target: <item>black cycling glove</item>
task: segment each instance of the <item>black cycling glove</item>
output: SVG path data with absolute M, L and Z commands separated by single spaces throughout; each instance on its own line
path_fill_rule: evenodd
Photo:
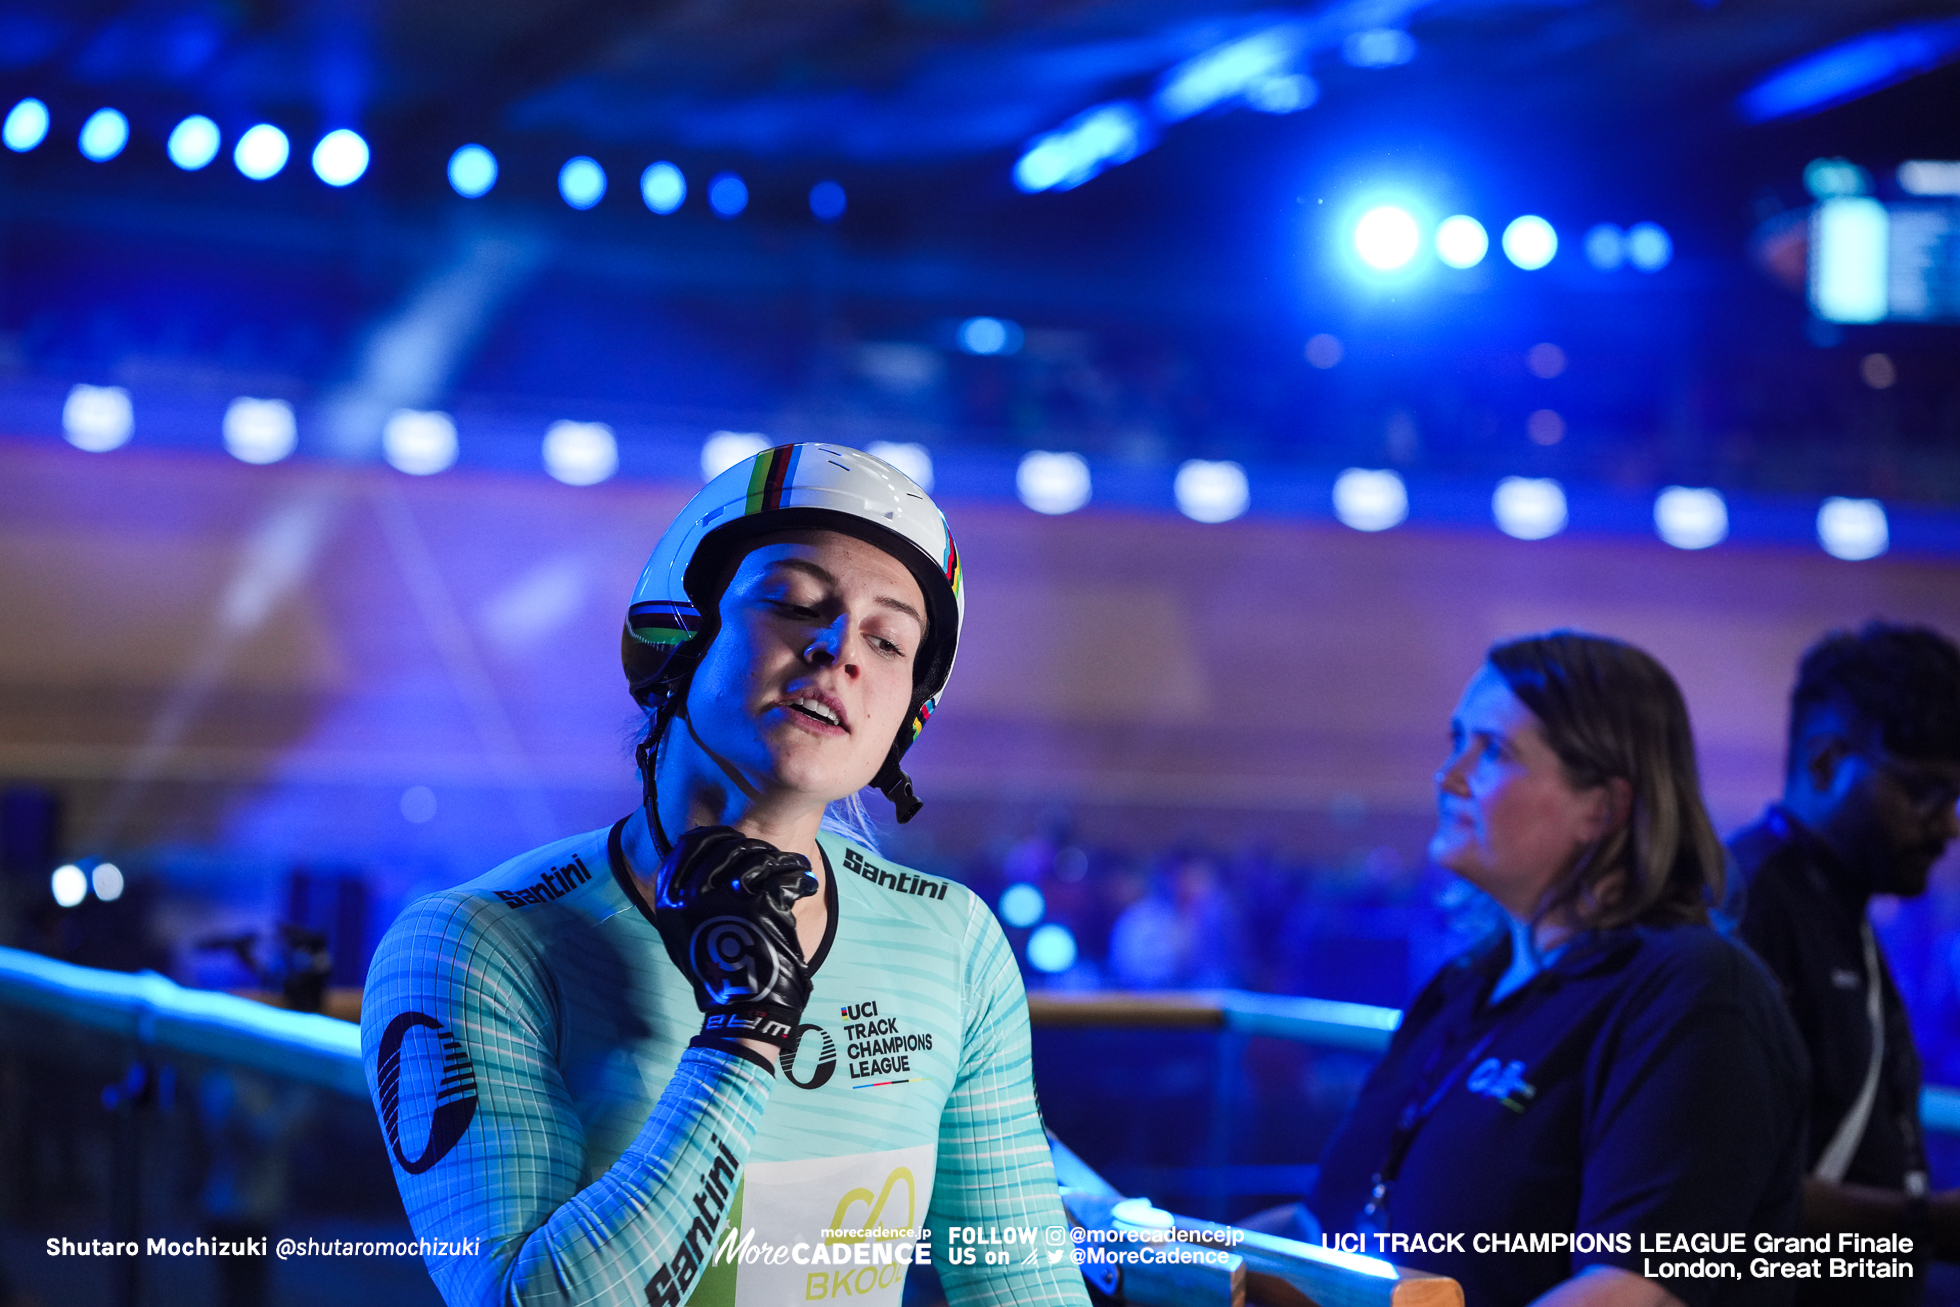
M 733 1039 L 750 1038 L 783 1048 L 790 1042 L 811 992 L 810 972 L 801 952 L 793 914 L 795 903 L 818 888 L 806 856 L 785 852 L 724 825 L 686 830 L 658 871 L 654 919 L 671 960 L 692 982 L 698 1007 L 705 1015 L 703 1028 L 692 1044 L 734 1050 Z

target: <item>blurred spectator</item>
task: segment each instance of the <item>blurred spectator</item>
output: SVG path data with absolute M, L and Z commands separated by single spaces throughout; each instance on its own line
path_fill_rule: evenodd
M 1117 983 L 1132 988 L 1222 988 L 1239 986 L 1245 969 L 1246 949 L 1239 913 L 1210 859 L 1188 855 L 1174 861 L 1168 874 L 1158 879 L 1151 892 L 1125 909 L 1113 928 L 1110 941 L 1110 970 Z

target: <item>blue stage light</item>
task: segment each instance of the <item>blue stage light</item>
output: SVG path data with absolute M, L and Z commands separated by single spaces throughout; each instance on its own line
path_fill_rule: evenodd
M 1367 211 L 1357 222 L 1353 234 L 1354 248 L 1364 263 L 1377 270 L 1388 271 L 1402 267 L 1414 257 L 1420 245 L 1420 233 L 1415 219 L 1406 210 L 1393 206 L 1381 206 Z
M 1434 242 L 1438 258 L 1451 268 L 1466 269 L 1479 264 L 1488 252 L 1489 238 L 1485 228 L 1475 219 L 1466 215 L 1454 215 L 1443 220 L 1437 229 Z
M 0 129 L 0 140 L 13 152 L 28 152 L 36 147 L 46 138 L 51 119 L 47 107 L 40 99 L 30 97 L 20 101 L 9 111 Z
M 227 449 L 234 457 L 249 464 L 262 465 L 281 461 L 293 452 L 298 441 L 294 411 L 284 400 L 241 397 L 233 400 L 228 407 L 222 423 L 222 436 Z
M 1195 521 L 1211 524 L 1221 523 L 1241 516 L 1249 505 L 1249 483 L 1244 468 L 1237 462 L 1192 459 L 1181 464 L 1174 478 L 1174 499 L 1181 513 Z
M 133 436 L 133 406 L 128 391 L 120 387 L 77 384 L 70 391 L 64 402 L 62 413 L 64 436 L 71 445 L 87 452 L 109 452 L 127 443 Z
M 1070 452 L 1037 451 L 1025 454 L 1017 467 L 1016 482 L 1017 495 L 1024 505 L 1035 511 L 1049 515 L 1062 515 L 1078 510 L 1089 502 L 1093 492 L 1089 466 L 1080 455 Z
M 1530 271 L 1543 268 L 1553 260 L 1557 249 L 1556 232 L 1546 220 L 1535 215 L 1526 215 L 1513 220 L 1506 228 L 1502 237 L 1502 247 L 1508 259 L 1519 268 Z
M 1407 491 L 1403 480 L 1394 470 L 1376 470 L 1349 468 L 1338 476 L 1333 489 L 1333 500 L 1336 517 L 1344 524 L 1358 531 L 1375 532 L 1391 529 L 1406 520 L 1408 513 Z
M 1298 51 L 1301 37 L 1293 25 L 1273 28 L 1220 45 L 1180 63 L 1165 74 L 1152 103 L 1163 122 L 1180 121 L 1232 99 L 1247 96 L 1257 88 L 1286 74 Z
M 1651 222 L 1641 222 L 1629 229 L 1626 236 L 1626 251 L 1628 260 L 1636 268 L 1645 272 L 1658 272 L 1671 261 L 1673 250 L 1671 238 L 1663 228 Z
M 383 453 L 387 462 L 398 470 L 411 475 L 424 476 L 440 473 L 454 464 L 459 451 L 457 432 L 452 418 L 446 413 L 403 409 L 393 412 L 383 427 Z
M 685 200 L 687 193 L 687 183 L 681 170 L 671 162 L 659 161 L 648 166 L 641 176 L 641 194 L 646 207 L 655 214 L 666 215 L 675 212 Z
M 1000 918 L 1008 925 L 1019 929 L 1034 926 L 1045 914 L 1045 898 L 1036 886 L 1026 883 L 1017 883 L 1008 887 L 1002 894 L 998 906 Z
M 1621 266 L 1627 256 L 1625 235 L 1618 226 L 1610 223 L 1599 223 L 1587 231 L 1582 244 L 1586 258 L 1592 266 L 1602 271 L 1612 271 Z
M 80 152 L 87 158 L 96 162 L 106 162 L 118 156 L 128 143 L 129 128 L 126 116 L 112 108 L 102 108 L 91 114 L 82 127 L 78 140 Z
M 1871 93 L 1960 58 L 1960 18 L 1912 23 L 1856 36 L 1799 59 L 1775 71 L 1739 97 L 1736 108 L 1744 120 L 1757 123 L 1818 111 Z
M 173 129 L 166 141 L 166 151 L 172 163 L 184 171 L 196 171 L 208 166 L 215 158 L 221 146 L 220 132 L 214 121 L 204 115 L 192 115 L 182 120 Z
M 1384 68 L 1406 64 L 1416 56 L 1416 41 L 1405 31 L 1394 28 L 1374 28 L 1352 33 L 1345 38 L 1342 45 L 1343 58 L 1352 66 L 1362 68 Z
M 1030 966 L 1046 974 L 1055 974 L 1067 971 L 1074 965 L 1078 954 L 1075 938 L 1066 926 L 1052 922 L 1038 927 L 1030 937 L 1027 946 L 1027 958 Z
M 1019 351 L 1024 339 L 1024 333 L 1018 324 L 1010 320 L 987 317 L 973 317 L 961 323 L 957 332 L 957 340 L 960 348 L 966 353 L 985 356 L 1014 354 Z
M 586 156 L 578 156 L 569 160 L 562 166 L 558 178 L 558 188 L 563 199 L 569 206 L 581 211 L 590 209 L 600 202 L 606 192 L 607 180 L 604 170 L 596 161 Z
M 1313 78 L 1303 73 L 1294 73 L 1262 78 L 1249 85 L 1244 95 L 1247 106 L 1259 112 L 1278 115 L 1290 114 L 1311 107 L 1319 98 L 1319 85 Z
M 239 139 L 233 151 L 234 162 L 240 173 L 251 180 L 262 181 L 277 175 L 285 167 L 290 155 L 290 145 L 285 133 L 273 125 L 261 123 L 247 130 Z
M 562 420 L 553 423 L 545 434 L 542 450 L 543 461 L 548 474 L 563 484 L 574 486 L 587 486 L 605 481 L 617 471 L 619 459 L 616 438 L 611 427 L 603 423 Z
M 1653 513 L 1657 533 L 1664 542 L 1683 550 L 1698 550 L 1710 547 L 1722 541 L 1728 533 L 1729 525 L 1725 501 L 1719 492 L 1712 489 L 1669 486 L 1661 491 L 1655 501 Z
M 1500 481 L 1492 498 L 1493 516 L 1499 528 L 1507 534 L 1521 540 L 1540 540 L 1556 535 L 1566 527 L 1568 519 L 1567 501 L 1561 484 L 1552 478 L 1531 478 L 1512 476 Z
M 744 211 L 749 201 L 748 188 L 740 176 L 733 173 L 725 172 L 713 177 L 710 182 L 708 196 L 710 207 L 716 214 L 724 219 L 732 219 Z
M 447 166 L 447 176 L 450 184 L 457 194 L 465 198 L 479 198 L 493 188 L 499 176 L 499 165 L 493 153 L 482 145 L 468 144 L 453 152 Z
M 1864 561 L 1885 553 L 1889 547 L 1889 524 L 1882 504 L 1874 499 L 1831 497 L 1822 502 L 1817 516 L 1816 529 L 1820 544 L 1831 556 L 1848 561 Z
M 311 158 L 313 170 L 324 183 L 337 188 L 347 186 L 358 180 L 368 168 L 371 156 L 369 146 L 359 134 L 349 129 L 341 128 L 328 133 L 316 145 Z
M 841 184 L 831 180 L 821 180 L 814 184 L 809 193 L 808 201 L 812 214 L 819 220 L 827 223 L 839 220 L 846 210 L 847 197 Z
M 1126 101 L 1095 106 L 1072 118 L 1060 128 L 1035 138 L 1017 162 L 1012 175 L 1016 187 L 1026 193 L 1071 189 L 1091 179 L 1106 167 L 1126 162 L 1139 154 L 1151 144 L 1150 128 L 1138 107 Z

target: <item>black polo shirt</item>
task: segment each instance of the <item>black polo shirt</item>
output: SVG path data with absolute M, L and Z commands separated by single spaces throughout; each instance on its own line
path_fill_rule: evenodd
M 1384 1058 L 1323 1153 L 1319 1181 L 1307 1202 L 1329 1232 L 1353 1231 L 1407 1105 L 1442 1093 L 1410 1145 L 1388 1203 L 1390 1232 L 1461 1236 L 1461 1250 L 1387 1252 L 1397 1262 L 1457 1278 L 1470 1307 L 1523 1305 L 1594 1263 L 1642 1273 L 1652 1263 L 1707 1260 L 1696 1255 L 1642 1253 L 1642 1235 L 1796 1232 L 1802 1160 L 1802 1086 L 1807 1074 L 1801 1045 L 1770 978 L 1748 952 L 1708 928 L 1683 926 L 1583 933 L 1540 975 L 1495 1005 L 1487 997 L 1510 961 L 1510 940 L 1444 968 L 1414 1001 Z M 1665 1278 L 1659 1282 L 1689 1306 L 1788 1303 L 1788 1282 L 1749 1279 L 1744 1255 L 1741 1280 Z M 1476 1234 L 1606 1235 L 1590 1251 L 1477 1251 Z
M 1730 909 L 1739 915 L 1738 933 L 1774 973 L 1809 1055 L 1807 1172 L 1813 1170 L 1861 1091 L 1870 1065 L 1872 1038 L 1862 929 L 1870 895 L 1853 871 L 1789 812 L 1773 806 L 1760 821 L 1730 841 L 1739 883 Z M 1921 1070 L 1907 1014 L 1881 951 L 1877 955 L 1885 1036 L 1877 1091 L 1864 1132 L 1842 1181 L 1902 1192 L 1909 1174 L 1925 1175 L 1927 1165 L 1919 1116 Z M 1804 1287 L 1800 1302 L 1913 1303 L 1923 1298 L 1923 1281 L 1828 1282 Z

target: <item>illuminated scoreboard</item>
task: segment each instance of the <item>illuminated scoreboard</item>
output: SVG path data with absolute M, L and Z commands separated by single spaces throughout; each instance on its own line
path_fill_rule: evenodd
M 1809 298 L 1818 317 L 1843 324 L 1889 321 L 1960 322 L 1960 163 L 1917 161 L 1899 169 L 1900 187 L 1915 198 L 1885 202 L 1863 194 L 1841 194 L 1822 199 L 1812 211 L 1809 238 Z

